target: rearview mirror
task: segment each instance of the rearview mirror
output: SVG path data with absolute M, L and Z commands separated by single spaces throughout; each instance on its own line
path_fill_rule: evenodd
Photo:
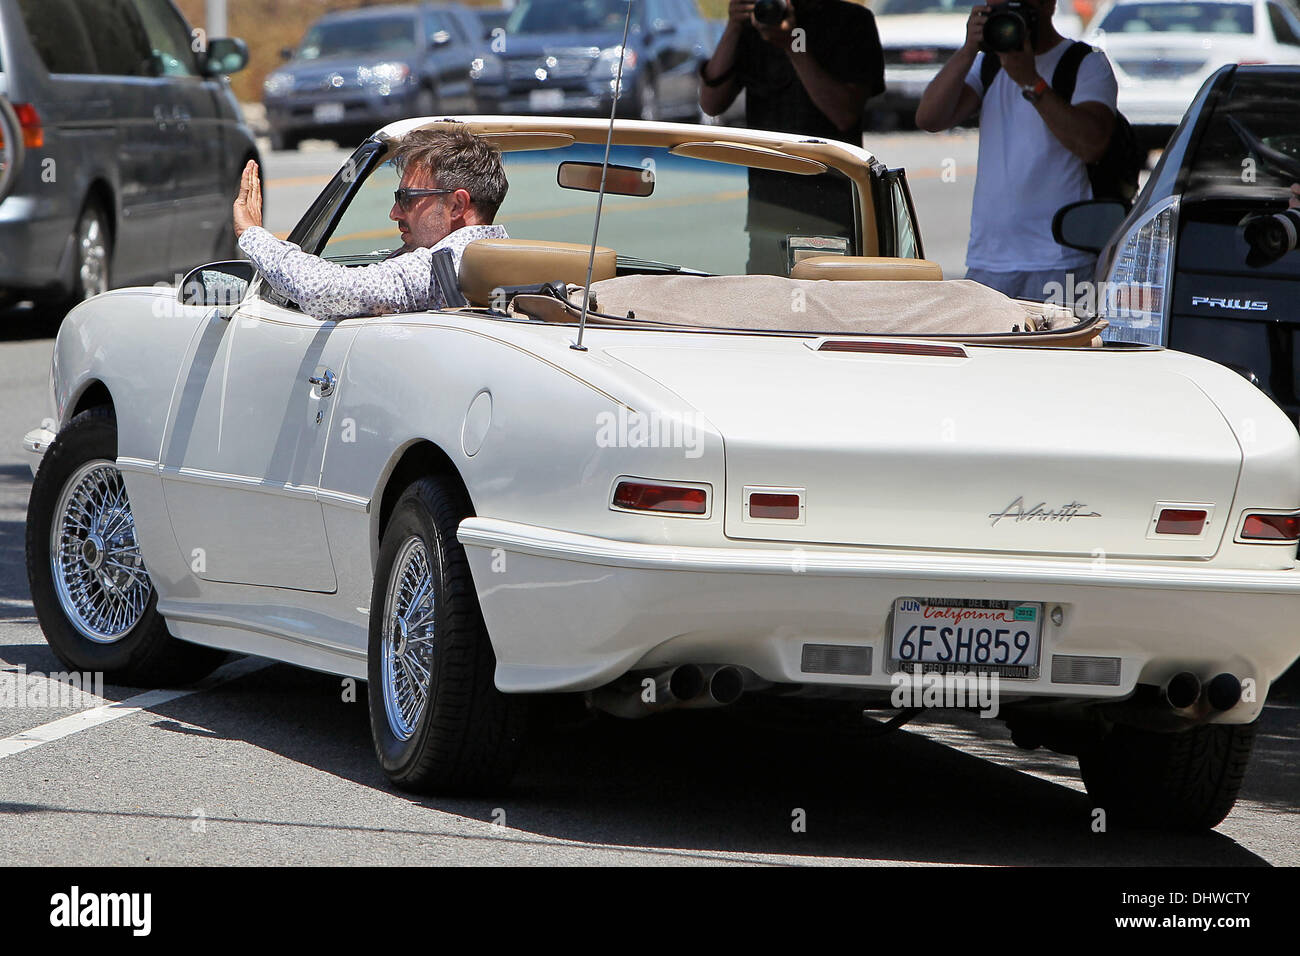
M 1088 200 L 1070 204 L 1059 210 L 1052 223 L 1052 233 L 1058 244 L 1094 254 L 1099 253 L 1107 244 L 1111 237 L 1128 216 L 1128 207 L 1120 202 L 1108 200 Z
M 184 278 L 178 291 L 178 300 L 185 306 L 214 307 L 221 310 L 223 318 L 229 319 L 242 301 L 256 273 L 253 263 L 246 260 L 233 260 L 207 264 L 194 269 Z
M 654 193 L 655 175 L 651 168 L 610 165 L 605 184 L 607 194 L 643 197 L 649 197 Z M 602 178 L 602 163 L 568 161 L 560 164 L 557 174 L 557 182 L 562 188 L 593 192 L 599 192 Z
M 210 76 L 227 75 L 238 72 L 247 66 L 250 58 L 248 48 L 244 40 L 237 38 L 220 38 L 209 41 L 205 64 L 205 73 Z
M 452 38 L 450 33 L 445 30 L 440 30 L 430 35 L 430 47 L 435 48 L 444 46 L 450 43 Z

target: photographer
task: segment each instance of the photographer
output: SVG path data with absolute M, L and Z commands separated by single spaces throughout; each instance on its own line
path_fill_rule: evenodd
M 1117 82 L 1105 54 L 1092 50 L 1079 62 L 1073 97 L 1067 102 L 1052 89 L 1053 75 L 1071 45 L 1052 26 L 1056 0 L 1023 0 L 1022 6 L 1037 23 L 1021 50 L 998 54 L 984 53 L 986 24 L 995 7 L 976 5 L 969 19 L 966 42 L 929 85 L 916 112 L 917 126 L 931 132 L 944 131 L 980 114 L 980 141 L 966 276 L 1015 297 L 1041 300 L 1053 282 L 1070 289 L 1070 273 L 1078 280 L 1091 281 L 1094 258 L 1055 243 L 1051 223 L 1060 207 L 1094 197 L 1087 166 L 1103 158 L 1115 127 Z M 998 69 L 985 90 L 985 57 L 996 56 Z
M 749 127 L 862 145 L 864 103 L 884 90 L 883 55 L 872 12 L 845 0 L 788 0 L 756 4 L 755 0 L 730 0 L 727 25 L 711 59 L 701 69 L 700 107 L 711 116 L 724 114 L 742 90 L 746 92 L 745 123 Z M 771 215 L 772 207 L 808 212 L 807 233 L 824 232 L 827 221 L 852 231 L 853 201 L 843 183 L 828 182 L 826 177 L 797 177 L 803 181 L 793 184 L 790 177 L 751 169 L 749 195 L 750 273 L 787 274 L 787 250 L 777 232 L 792 230 L 792 218 Z

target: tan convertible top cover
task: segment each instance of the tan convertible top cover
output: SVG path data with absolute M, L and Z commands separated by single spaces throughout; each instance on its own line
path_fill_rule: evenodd
M 788 331 L 917 335 L 973 335 L 1006 333 L 1037 328 L 1042 322 L 1026 306 L 997 291 L 970 280 L 928 281 L 847 281 L 799 280 L 773 276 L 726 276 L 630 275 L 593 283 L 594 308 L 601 313 L 621 317 L 632 311 L 637 322 L 695 327 Z

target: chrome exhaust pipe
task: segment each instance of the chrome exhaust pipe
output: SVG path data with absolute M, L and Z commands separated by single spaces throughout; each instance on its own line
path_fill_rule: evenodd
M 591 706 L 617 717 L 628 719 L 636 719 L 684 705 L 698 698 L 704 693 L 707 683 L 705 673 L 695 664 L 686 664 L 660 671 L 626 675 L 613 683 L 591 691 L 587 697 Z M 653 685 L 647 686 L 646 679 L 653 679 Z
M 744 691 L 745 679 L 743 674 L 736 666 L 724 665 L 715 670 L 709 680 L 709 695 L 713 701 L 722 706 L 733 704 L 741 697 Z
M 1218 675 L 1210 680 L 1205 689 L 1205 698 L 1210 707 L 1221 712 L 1229 710 L 1234 707 L 1241 701 L 1242 687 L 1240 680 L 1234 675 L 1226 672 Z
M 1184 710 L 1193 706 L 1200 697 L 1202 688 L 1199 678 L 1194 674 L 1185 671 L 1174 675 L 1163 688 L 1163 697 L 1168 706 L 1176 710 Z

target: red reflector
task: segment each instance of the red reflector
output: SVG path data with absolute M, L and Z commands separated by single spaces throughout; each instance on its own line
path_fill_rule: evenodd
M 1203 531 L 1207 516 L 1207 512 L 1203 510 L 1193 510 L 1163 509 L 1160 514 L 1156 527 L 1156 533 L 1160 534 L 1183 535 L 1199 535 Z
M 1246 517 L 1242 532 L 1242 538 L 1265 541 L 1300 541 L 1300 515 L 1251 514 Z
M 623 481 L 617 485 L 613 501 L 616 507 L 637 510 L 689 514 L 705 514 L 707 509 L 707 495 L 704 489 L 690 488 L 670 485 Z
M 28 148 L 41 148 L 44 144 L 43 129 L 41 125 L 41 120 L 34 106 L 30 104 L 14 104 L 14 111 L 23 131 L 24 145 Z
M 800 515 L 800 498 L 799 494 L 765 493 L 755 492 L 749 496 L 749 516 L 753 518 L 799 520 Z
M 963 348 L 956 346 L 915 343 L 895 343 L 875 341 L 843 341 L 838 340 L 823 342 L 817 351 L 831 351 L 863 353 L 966 358 L 967 354 Z

